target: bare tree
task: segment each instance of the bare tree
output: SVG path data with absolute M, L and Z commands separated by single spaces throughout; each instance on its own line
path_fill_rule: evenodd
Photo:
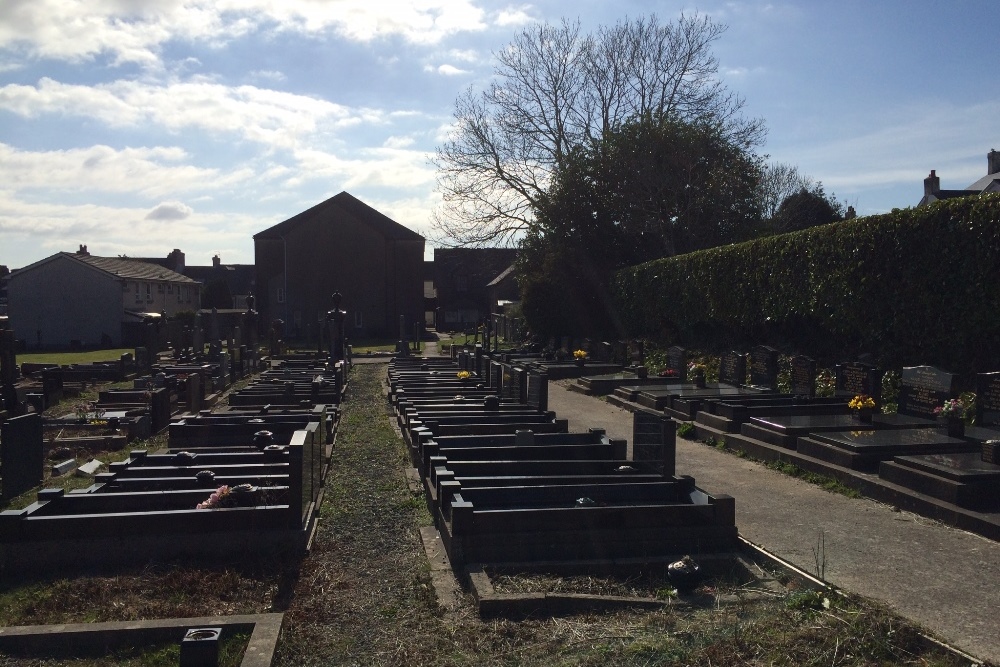
M 779 208 L 784 200 L 804 189 L 811 190 L 814 186 L 813 178 L 800 174 L 798 167 L 785 163 L 771 163 L 763 166 L 758 184 L 758 198 L 761 215 L 764 220 L 771 220 L 777 213 Z
M 538 24 L 526 29 L 496 55 L 495 82 L 481 94 L 469 89 L 456 100 L 453 134 L 437 149 L 438 187 L 444 201 L 436 214 L 436 232 L 461 244 L 505 243 L 534 226 L 534 209 L 572 149 L 603 136 L 629 119 L 647 117 L 716 124 L 732 142 L 747 148 L 760 144 L 765 134 L 763 120 L 742 118 L 743 101 L 717 80 L 718 62 L 710 49 L 726 28 L 707 17 L 682 16 L 674 23 L 661 24 L 655 16 L 622 22 L 591 35 L 582 34 L 579 22 L 563 21 L 560 25 Z

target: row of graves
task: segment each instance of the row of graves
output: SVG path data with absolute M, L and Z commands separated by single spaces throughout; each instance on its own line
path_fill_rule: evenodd
M 347 362 L 329 355 L 283 355 L 262 360 L 267 367 L 244 387 L 224 393 L 232 380 L 244 378 L 255 369 L 252 363 L 227 364 L 235 355 L 210 351 L 204 356 L 182 348 L 159 355 L 151 375 L 135 379 L 133 388 L 101 392 L 96 411 L 83 418 L 118 425 L 131 410 L 142 409 L 152 432 L 167 429 L 167 446 L 159 451 L 134 449 L 124 461 L 110 464 L 107 472 L 97 472 L 88 487 L 69 491 L 58 488 L 42 489 L 29 507 L 0 512 L 0 569 L 5 575 L 52 570 L 100 569 L 156 560 L 220 560 L 287 553 L 301 554 L 313 526 L 347 383 Z M 46 452 L 52 448 L 45 418 L 32 412 L 6 420 L 2 427 L 2 489 L 5 500 L 40 485 Z
M 548 374 L 538 355 L 488 354 L 481 345 L 452 353 L 455 359 L 395 358 L 388 368 L 388 396 L 452 567 L 468 577 L 482 615 L 503 615 L 561 609 L 583 603 L 586 596 L 497 596 L 489 583 L 491 574 L 508 572 L 585 573 L 618 573 L 659 569 L 682 594 L 690 590 L 704 573 L 746 576 L 752 569 L 741 555 L 743 547 L 736 528 L 734 498 L 723 495 L 712 495 L 697 487 L 692 477 L 675 475 L 675 424 L 665 415 L 639 410 L 634 415 L 632 442 L 609 438 L 603 429 L 570 432 L 568 422 L 548 409 Z
M 816 397 L 816 361 L 803 356 L 791 357 L 790 392 L 778 392 L 778 350 L 761 345 L 747 354 L 732 351 L 721 357 L 718 383 L 705 383 L 701 370 L 688 364 L 683 348 L 670 348 L 667 368 L 655 383 L 618 386 L 608 397 L 609 402 L 631 409 L 651 409 L 678 421 L 693 423 L 698 437 L 768 460 L 780 459 L 833 477 L 871 497 L 1000 540 L 1000 373 L 983 373 L 976 376 L 976 411 L 972 426 L 966 426 L 961 414 L 945 415 L 960 395 L 960 376 L 929 366 L 903 368 L 896 413 L 881 413 L 882 372 L 872 364 L 857 360 L 836 366 L 834 396 Z

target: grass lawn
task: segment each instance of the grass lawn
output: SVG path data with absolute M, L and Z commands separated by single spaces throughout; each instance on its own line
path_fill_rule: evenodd
M 17 355 L 17 363 L 44 363 L 62 365 L 83 364 L 106 361 L 118 361 L 123 353 L 134 353 L 133 349 L 122 348 L 120 349 L 107 349 L 87 351 L 23 353 Z

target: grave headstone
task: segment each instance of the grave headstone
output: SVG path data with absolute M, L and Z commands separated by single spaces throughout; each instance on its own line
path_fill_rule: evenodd
M 762 387 L 772 390 L 776 390 L 778 386 L 778 353 L 776 349 L 765 346 L 757 346 L 750 352 L 750 385 L 756 387 Z
M 214 351 L 222 348 L 221 330 L 217 307 L 213 307 L 211 310 L 210 319 L 210 344 Z
M 136 368 L 137 374 L 145 374 L 149 372 L 151 366 L 149 350 L 144 347 L 137 347 L 134 351 Z
M 736 386 L 743 386 L 746 382 L 746 356 L 736 351 L 731 351 L 726 353 L 721 357 L 719 373 L 719 382 Z
M 631 342 L 629 346 L 630 362 L 630 366 L 636 367 L 645 365 L 644 341 L 640 340 L 636 340 Z
M 797 355 L 791 358 L 791 371 L 790 375 L 791 393 L 797 396 L 802 396 L 810 398 L 815 398 L 816 394 L 816 362 L 811 358 L 801 355 Z
M 934 409 L 942 405 L 944 401 L 957 396 L 957 375 L 930 366 L 904 367 L 901 377 L 901 385 L 896 409 L 900 414 L 936 420 Z
M 1000 425 L 1000 372 L 977 373 L 976 426 L 995 426 Z
M 192 330 L 192 346 L 195 354 L 199 355 L 204 354 L 204 347 L 205 343 L 204 330 L 202 322 L 202 316 L 201 312 L 196 312 L 194 318 L 194 324 Z
M 532 408 L 540 412 L 546 412 L 548 409 L 548 378 L 547 373 L 529 373 L 527 377 L 527 396 L 526 403 Z
M 836 368 L 835 395 L 850 398 L 857 395 L 867 395 L 873 397 L 877 405 L 881 405 L 881 379 L 877 368 L 874 365 L 858 361 L 839 364 Z
M 673 377 L 677 377 L 682 382 L 687 382 L 687 376 L 688 364 L 687 360 L 686 349 L 679 346 L 673 346 L 667 349 L 667 370 L 674 373 Z
M 2 500 L 9 500 L 43 483 L 43 468 L 44 464 L 42 416 L 38 413 L 31 413 L 6 420 L 0 427 L 0 470 L 2 470 Z

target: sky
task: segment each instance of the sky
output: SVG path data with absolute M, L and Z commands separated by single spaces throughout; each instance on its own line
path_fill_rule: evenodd
M 792 164 L 863 216 L 915 205 L 923 194 L 923 179 L 935 168 L 943 189 L 962 189 L 987 173 L 986 153 L 1000 146 L 1000 76 L 996 73 L 1000 1 L 868 0 L 674 3 L 669 0 L 550 0 L 530 4 L 467 0 L 0 0 L 0 263 L 14 269 L 83 244 L 96 256 L 165 257 L 175 247 L 185 252 L 188 265 L 253 262 L 253 235 L 345 190 L 404 225 L 428 237 L 428 259 L 433 246 L 432 215 L 439 201 L 431 158 L 451 127 L 456 97 L 468 89 L 482 90 L 493 78 L 494 56 L 530 23 L 579 19 L 585 31 L 653 13 L 663 22 L 698 13 L 728 27 L 715 46 L 721 81 L 745 100 L 745 115 L 764 119 L 769 134 L 760 150 L 771 161 Z

